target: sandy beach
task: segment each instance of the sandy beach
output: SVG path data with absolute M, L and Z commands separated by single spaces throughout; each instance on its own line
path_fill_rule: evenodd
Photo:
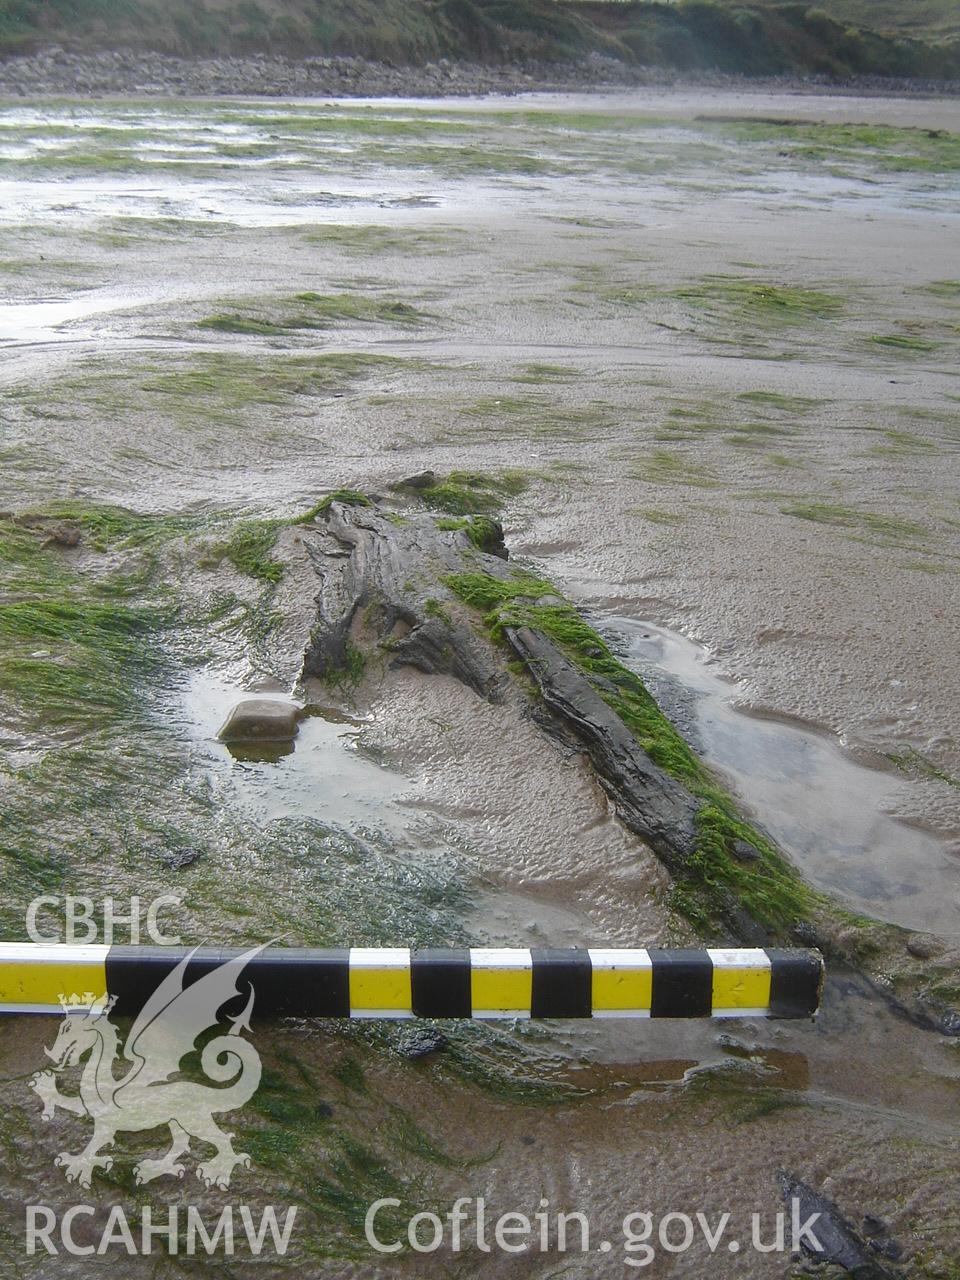
M 581 758 L 545 744 L 519 700 L 494 708 L 449 680 L 370 669 L 356 688 L 310 692 L 347 721 L 298 752 L 299 772 L 237 768 L 211 739 L 214 720 L 246 689 L 291 690 L 312 620 L 308 558 L 296 529 L 284 528 L 275 549 L 283 580 L 245 575 L 219 547 L 236 521 L 288 520 L 337 487 L 373 493 L 424 469 L 518 476 L 502 515 L 509 553 L 628 643 L 656 639 L 636 652 L 681 711 L 710 690 L 744 741 L 768 724 L 810 736 L 756 740 L 794 791 L 808 794 L 791 857 L 844 906 L 954 942 L 960 937 L 960 671 L 956 641 L 960 531 L 957 230 L 960 100 L 662 86 L 600 93 L 415 100 L 24 98 L 0 106 L 1 507 L 9 519 L 59 509 L 85 533 L 56 552 L 74 591 L 148 570 L 152 533 L 123 541 L 82 513 L 123 507 L 170 530 L 151 589 L 183 619 L 157 670 L 136 668 L 134 706 L 101 698 L 94 721 L 54 724 L 0 683 L 1 796 L 12 819 L 6 885 L 9 929 L 43 882 L 25 852 L 31 839 L 60 867 L 54 892 L 181 890 L 185 939 L 277 936 L 330 945 L 347 918 L 357 937 L 461 935 L 493 945 L 664 945 L 691 942 L 662 866 L 622 827 Z M 777 1211 L 784 1168 L 820 1187 L 852 1220 L 875 1215 L 919 1277 L 946 1278 L 960 1247 L 955 1216 L 959 1069 L 956 1041 L 903 1023 L 852 975 L 838 975 L 817 1025 L 801 1026 L 517 1028 L 409 1062 L 398 1031 L 292 1026 L 261 1037 L 264 1060 L 287 1090 L 268 1095 L 297 1150 L 256 1138 L 269 1107 L 250 1120 L 257 1175 L 243 1190 L 251 1203 L 298 1199 L 310 1221 L 294 1259 L 257 1266 L 257 1276 L 455 1275 L 622 1276 L 622 1253 L 486 1259 L 478 1253 L 376 1260 L 358 1236 L 357 1204 L 389 1183 L 417 1205 L 482 1193 L 505 1208 L 535 1209 L 527 1189 L 617 1223 L 630 1209 L 689 1210 L 709 1185 L 711 1209 Z M 24 1084 L 50 1031 L 35 1020 L 2 1046 L 8 1198 L 68 1202 L 51 1165 L 65 1134 L 43 1134 Z M 801 1276 L 784 1254 L 661 1253 L 649 1275 Z M 25 1259 L 10 1247 L 10 1276 L 94 1275 L 74 1259 Z M 864 823 L 849 850 L 831 833 L 859 788 L 884 831 Z M 15 545 L 4 600 L 18 600 L 40 573 Z M 198 859 L 173 872 L 158 852 L 172 832 Z M 126 1170 L 109 1193 L 127 1204 L 139 1194 Z M 153 1275 L 154 1261 L 132 1259 L 125 1275 Z M 761 792 L 744 807 L 771 826 Z

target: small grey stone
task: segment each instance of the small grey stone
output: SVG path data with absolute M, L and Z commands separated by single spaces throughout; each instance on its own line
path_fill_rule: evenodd
M 434 471 L 428 469 L 404 478 L 397 482 L 395 488 L 405 488 L 419 490 L 430 488 L 436 483 L 436 476 Z
M 179 870 L 193 863 L 202 857 L 201 850 L 190 847 L 166 850 L 161 851 L 160 856 L 161 861 L 172 870 Z
M 887 1223 L 875 1215 L 867 1214 L 863 1218 L 864 1234 L 869 1237 L 874 1237 L 886 1234 L 889 1228 Z
M 398 1028 L 395 1048 L 400 1055 L 411 1060 L 415 1060 L 447 1048 L 448 1041 L 443 1033 L 430 1026 L 414 1026 Z
M 902 1259 L 904 1250 L 902 1246 L 896 1241 L 887 1237 L 869 1240 L 869 1244 L 872 1249 L 881 1256 L 892 1261 L 897 1262 Z
M 816 947 L 820 946 L 820 937 L 815 927 L 807 921 L 800 921 L 792 927 L 791 932 L 796 941 L 805 946 L 812 947 Z
M 731 852 L 734 858 L 741 862 L 754 862 L 759 860 L 761 856 L 759 852 L 753 845 L 746 841 L 741 839 L 736 839 L 731 846 Z
M 922 934 L 912 934 L 906 942 L 906 949 L 910 955 L 923 960 L 928 960 L 933 958 L 944 949 L 936 938 Z
M 67 522 L 62 522 L 47 527 L 47 535 L 43 545 L 48 546 L 53 545 L 68 548 L 75 548 L 80 544 L 81 538 L 80 526 Z
M 727 1051 L 738 1053 L 745 1051 L 745 1047 L 739 1039 L 729 1033 L 720 1033 L 715 1037 L 714 1042 L 716 1046 Z
M 300 709 L 296 704 L 272 699 L 257 698 L 242 701 L 234 707 L 218 734 L 220 740 L 227 743 L 246 742 L 270 742 L 289 741 L 297 735 L 299 727 Z

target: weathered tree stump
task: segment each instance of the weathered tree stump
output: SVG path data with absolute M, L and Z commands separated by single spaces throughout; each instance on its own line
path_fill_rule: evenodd
M 516 593 L 524 581 L 507 562 L 499 524 L 485 516 L 462 522 L 414 508 L 398 513 L 369 503 L 333 501 L 303 531 L 303 541 L 319 581 L 315 617 L 303 659 L 302 676 L 339 680 L 344 672 L 358 678 L 370 653 L 378 650 L 391 668 L 410 666 L 426 673 L 452 676 L 488 702 L 503 701 L 514 678 L 503 652 L 504 640 L 532 679 L 540 695 L 534 718 L 544 731 L 583 752 L 624 825 L 648 845 L 679 882 L 698 883 L 698 817 L 703 801 L 652 760 L 627 725 L 604 699 L 604 681 L 585 672 L 533 623 L 513 621 L 528 612 Z M 853 960 L 884 999 L 918 1023 L 952 1035 L 960 1034 L 960 1013 L 927 994 L 930 978 L 904 946 L 910 935 L 894 926 L 865 922 L 876 957 L 871 963 Z M 835 958 L 852 958 L 843 930 L 851 931 L 848 918 L 823 900 L 812 919 L 797 918 L 789 928 L 792 941 L 825 946 Z M 731 889 L 710 885 L 713 918 L 727 936 L 752 945 L 765 945 L 772 936 Z M 505 596 L 521 608 L 498 610 L 496 632 L 465 605 L 450 584 L 453 575 L 484 575 L 511 586 Z M 763 878 L 769 871 L 755 846 L 740 838 L 729 840 L 728 857 L 740 868 Z M 891 963 L 904 977 L 903 990 L 894 996 L 886 976 Z M 565 605 L 559 598 L 539 594 L 529 605 Z M 936 973 L 950 975 L 952 953 L 937 961 Z
M 375 508 L 334 502 L 317 520 L 323 536 L 306 544 L 320 580 L 316 620 L 304 658 L 303 675 L 325 678 L 350 667 L 352 653 L 376 645 L 389 654 L 389 664 L 454 676 L 480 696 L 496 703 L 502 696 L 509 678 L 491 640 L 464 611 L 462 603 L 443 581 L 448 575 L 479 571 L 505 581 L 512 573 L 502 557 L 477 549 L 463 529 L 439 529 L 436 518 L 420 511 L 399 517 Z M 624 724 L 581 673 L 544 634 L 529 627 L 504 630 L 508 641 L 535 681 L 548 713 L 538 722 L 568 742 L 575 741 L 589 757 L 598 778 L 625 824 L 648 844 L 672 871 L 680 875 L 697 842 L 694 820 L 700 802 L 650 759 Z
M 482 697 L 497 702 L 506 679 L 489 645 L 468 621 L 457 615 L 458 602 L 442 578 L 482 563 L 484 571 L 507 576 L 505 561 L 476 549 L 462 529 L 439 529 L 435 518 L 426 513 L 397 516 L 366 506 L 334 502 L 316 520 L 323 537 L 305 543 L 320 580 L 316 620 L 304 658 L 303 675 L 324 678 L 350 668 L 352 654 L 374 645 L 390 653 L 390 666 L 409 665 L 429 674 L 443 673 L 454 676 Z

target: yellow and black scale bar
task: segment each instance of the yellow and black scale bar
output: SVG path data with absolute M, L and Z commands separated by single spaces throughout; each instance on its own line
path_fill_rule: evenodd
M 786 1019 L 810 1018 L 818 1009 L 824 974 L 822 957 L 816 951 L 763 949 L 436 949 L 380 948 L 320 949 L 268 948 L 251 956 L 243 970 L 238 985 L 253 985 L 256 1011 L 262 1015 L 373 1018 L 533 1018 L 646 1017 L 691 1018 L 763 1016 Z M 62 996 L 79 1010 L 108 994 L 115 997 L 114 1013 L 134 1014 L 168 973 L 189 955 L 183 978 L 186 986 L 226 961 L 244 954 L 238 949 L 162 947 L 48 945 L 0 943 L 0 1013 L 63 1013 Z

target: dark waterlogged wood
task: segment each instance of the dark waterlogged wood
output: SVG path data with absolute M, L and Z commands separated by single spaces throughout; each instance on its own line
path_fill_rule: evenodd
M 546 705 L 585 747 L 600 782 L 612 800 L 620 819 L 646 842 L 673 872 L 682 872 L 687 859 L 694 851 L 696 843 L 695 816 L 700 803 L 677 781 L 651 761 L 628 728 L 574 664 L 542 633 L 530 627 L 506 628 L 506 637 L 536 682 Z
M 345 673 L 358 680 L 373 655 L 384 657 L 391 668 L 410 666 L 425 673 L 451 675 L 490 703 L 504 700 L 512 677 L 486 628 L 445 583 L 450 574 L 485 573 L 502 582 L 515 576 L 498 539 L 498 556 L 475 547 L 464 528 L 439 529 L 436 516 L 417 508 L 400 514 L 371 506 L 334 502 L 303 531 L 303 540 L 317 575 L 316 618 L 304 656 L 303 675 L 339 681 Z M 624 825 L 646 843 L 678 881 L 689 877 L 697 847 L 696 818 L 701 801 L 653 762 L 588 677 L 542 631 L 526 626 L 504 628 L 508 643 L 537 686 L 541 697 L 533 715 L 538 725 L 554 738 L 583 752 Z M 871 927 L 880 959 L 864 971 L 879 996 L 911 1020 L 950 1035 L 960 1034 L 960 1013 L 926 996 L 929 980 L 918 962 L 907 965 L 909 982 L 895 997 L 885 976 L 891 966 L 904 973 L 906 933 L 880 924 Z M 752 946 L 768 942 L 767 931 L 732 894 L 715 900 L 714 909 L 730 937 Z M 833 925 L 826 919 L 816 926 L 800 920 L 791 933 L 806 945 L 832 945 Z M 759 862 L 757 851 L 745 841 L 735 841 L 730 855 L 743 865 Z M 846 944 L 838 945 L 833 958 L 847 956 Z M 947 973 L 941 960 L 936 971 Z
M 457 602 L 442 580 L 447 575 L 479 567 L 500 577 L 508 574 L 503 560 L 475 550 L 462 530 L 439 530 L 433 517 L 423 512 L 392 518 L 374 507 L 333 503 L 317 520 L 318 537 L 304 540 L 320 581 L 317 603 L 317 617 L 304 658 L 303 675 L 330 678 L 350 669 L 357 656 L 376 646 L 389 653 L 391 667 L 411 666 L 428 674 L 450 674 L 489 701 L 498 701 L 506 682 L 488 642 L 470 624 L 447 610 Z
M 485 572 L 504 580 L 512 573 L 502 558 L 477 550 L 462 530 L 440 530 L 434 517 L 422 512 L 396 518 L 371 507 L 334 503 L 318 520 L 318 537 L 306 545 L 320 580 L 316 621 L 304 659 L 303 676 L 329 677 L 351 666 L 351 654 L 377 644 L 388 651 L 391 667 L 409 665 L 427 673 L 451 674 L 488 701 L 498 701 L 508 679 L 490 641 L 480 629 L 457 614 L 463 607 L 443 581 L 450 573 Z M 646 842 L 673 872 L 681 874 L 696 845 L 695 815 L 700 802 L 650 759 L 624 724 L 572 662 L 541 632 L 528 627 L 506 630 L 507 639 L 536 682 L 549 715 L 539 722 L 568 742 L 572 739 L 588 754 L 598 778 L 625 824 Z
M 832 1263 L 858 1280 L 895 1280 L 903 1273 L 885 1267 L 881 1259 L 900 1260 L 903 1250 L 887 1233 L 885 1224 L 869 1215 L 864 1217 L 864 1223 L 871 1228 L 869 1243 L 841 1212 L 835 1203 L 813 1187 L 786 1172 L 781 1172 L 778 1178 L 784 1200 L 790 1210 L 790 1223 L 810 1223 L 810 1235 L 804 1233 L 801 1239 L 791 1242 L 799 1247 L 802 1254 L 820 1264 Z

